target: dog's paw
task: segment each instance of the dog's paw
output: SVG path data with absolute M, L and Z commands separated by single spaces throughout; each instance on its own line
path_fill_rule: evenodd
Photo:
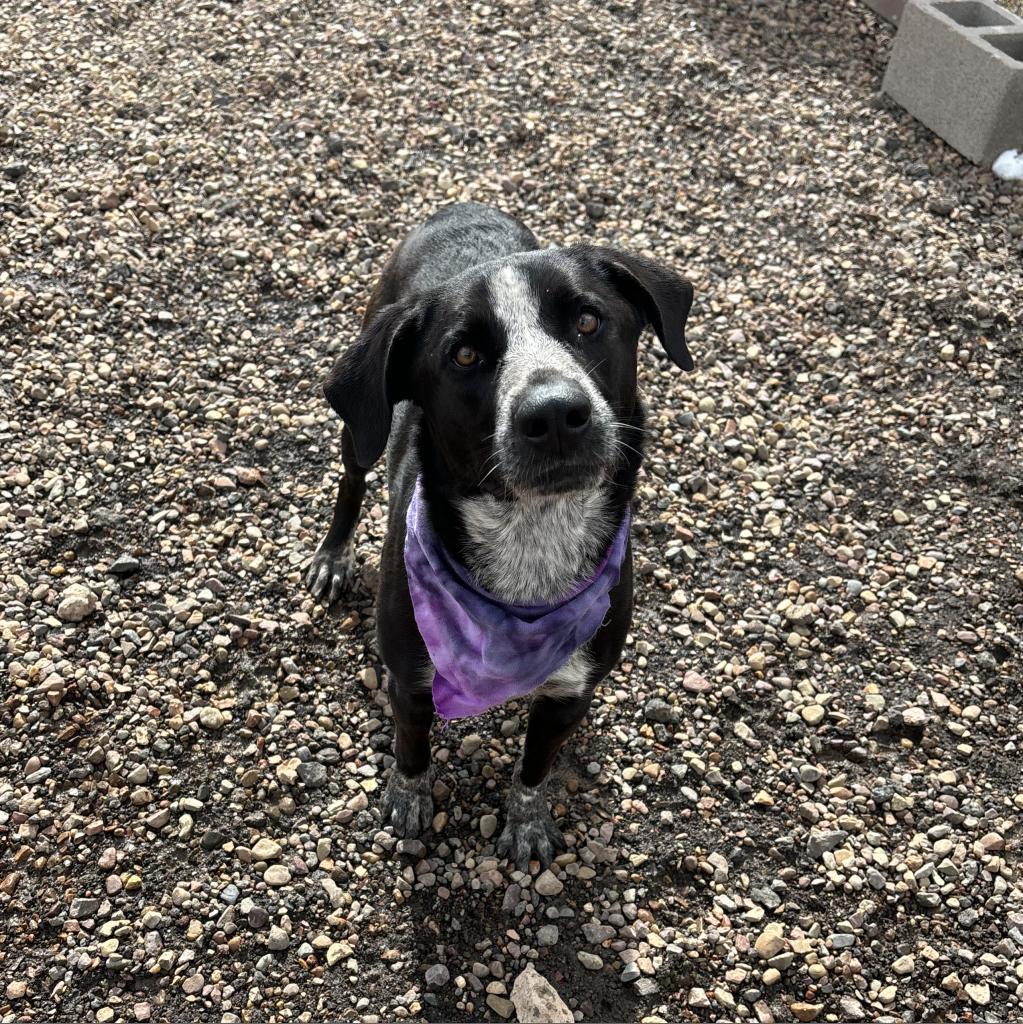
M 536 787 L 527 787 L 522 784 L 517 773 L 506 806 L 506 824 L 498 840 L 497 849 L 499 855 L 513 862 L 520 871 L 528 871 L 529 860 L 539 860 L 542 867 L 547 867 L 558 853 L 565 849 L 565 842 L 550 813 L 546 795 L 546 785 L 542 783 Z
M 321 603 L 328 606 L 334 603 L 338 598 L 354 589 L 358 578 L 358 572 L 351 544 L 340 548 L 329 548 L 321 547 L 314 556 L 306 575 L 306 587 L 315 599 Z
M 402 774 L 395 766 L 389 777 L 381 804 L 381 823 L 385 826 L 390 825 L 400 838 L 410 838 L 419 835 L 429 827 L 433 817 L 432 785 L 429 770 L 412 777 Z

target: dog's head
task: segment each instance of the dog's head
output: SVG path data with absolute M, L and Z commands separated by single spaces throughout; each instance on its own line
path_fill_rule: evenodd
M 560 493 L 586 488 L 612 473 L 627 447 L 637 443 L 625 433 L 637 417 L 636 374 L 637 342 L 645 326 L 652 327 L 670 360 L 687 371 L 694 367 L 683 334 L 693 295 L 690 282 L 647 260 L 605 248 L 580 246 L 523 253 L 479 266 L 431 290 L 381 309 L 335 366 L 325 385 L 326 398 L 351 429 L 359 465 L 369 468 L 386 447 L 393 405 L 407 399 L 422 408 L 430 442 L 453 478 L 466 489 L 523 496 Z

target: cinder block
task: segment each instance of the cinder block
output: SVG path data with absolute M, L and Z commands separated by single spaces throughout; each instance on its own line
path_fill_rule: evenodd
M 877 15 L 894 24 L 898 24 L 907 0 L 864 0 L 867 6 L 871 8 Z
M 909 0 L 903 12 L 883 84 L 883 91 L 968 159 L 989 166 L 1002 151 L 1023 146 L 1023 20 L 989 0 Z

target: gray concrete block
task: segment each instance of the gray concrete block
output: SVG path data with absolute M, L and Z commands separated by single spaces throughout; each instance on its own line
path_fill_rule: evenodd
M 870 8 L 878 15 L 891 23 L 898 24 L 907 0 L 863 0 L 869 8 Z
M 903 12 L 883 84 L 883 91 L 968 159 L 989 166 L 1003 150 L 1023 147 L 1023 20 L 989 0 L 909 0 Z

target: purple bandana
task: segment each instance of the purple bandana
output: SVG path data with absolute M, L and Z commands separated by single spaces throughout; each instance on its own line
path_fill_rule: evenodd
M 451 559 L 429 524 L 419 481 L 408 510 L 404 556 L 415 619 L 436 671 L 433 683 L 433 701 L 438 714 L 447 720 L 478 715 L 513 698 L 524 696 L 541 685 L 598 631 L 610 606 L 609 592 L 618 581 L 628 541 L 630 518 L 628 511 L 593 577 L 558 604 L 528 606 L 507 604 L 479 587 L 466 569 Z

